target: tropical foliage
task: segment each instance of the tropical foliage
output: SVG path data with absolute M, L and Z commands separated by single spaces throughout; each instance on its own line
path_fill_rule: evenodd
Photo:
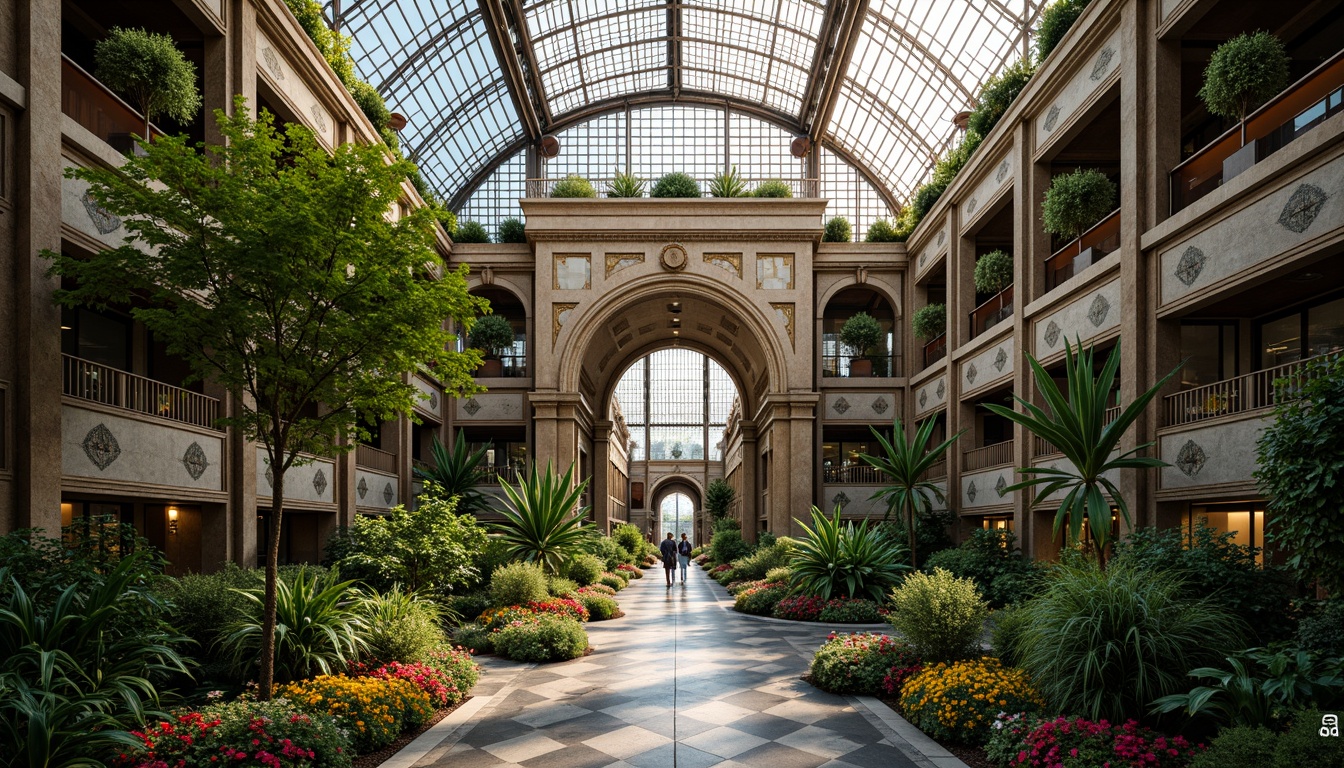
M 839 506 L 829 518 L 814 505 L 811 510 L 812 527 L 795 519 L 806 535 L 798 542 L 793 559 L 790 583 L 793 592 L 818 596 L 829 600 L 832 596 L 869 597 L 880 602 L 888 588 L 895 583 L 909 567 L 906 563 L 908 554 L 901 545 L 890 541 L 873 527 L 857 527 L 851 522 L 841 522 Z
M 501 486 L 508 500 L 501 512 L 505 520 L 494 524 L 497 535 L 507 543 L 510 554 L 517 559 L 542 565 L 549 573 L 558 574 L 566 561 L 584 550 L 593 532 L 584 524 L 589 507 L 579 507 L 579 503 L 588 482 L 573 483 L 574 468 L 572 464 L 562 477 L 557 476 L 550 464 L 542 474 L 533 466 L 528 478 L 520 480 L 517 487 L 507 484 Z
M 892 423 L 892 439 L 888 440 L 875 428 L 869 427 L 884 452 L 881 456 L 860 455 L 861 459 L 882 474 L 888 485 L 875 493 L 872 498 L 885 501 L 887 508 L 884 521 L 894 512 L 903 519 L 907 530 L 909 552 L 912 566 L 917 564 L 916 539 L 917 515 L 931 510 L 934 498 L 940 501 L 944 498 L 941 488 L 927 478 L 930 468 L 940 460 L 962 433 L 958 433 L 930 449 L 929 444 L 935 425 L 935 420 L 931 418 L 920 424 L 912 438 L 907 439 L 905 429 L 898 416 Z
M 711 181 L 709 188 L 710 195 L 717 198 L 735 198 L 748 196 L 746 185 L 739 173 L 736 166 L 732 166 L 728 171 L 717 174 Z
M 607 198 L 643 198 L 645 191 L 645 181 L 631 174 L 623 173 L 617 173 L 609 183 L 606 194 Z
M 1165 713 L 1179 710 L 1191 717 L 1209 718 L 1223 725 L 1276 727 L 1287 720 L 1292 712 L 1309 705 L 1329 709 L 1344 702 L 1344 658 L 1322 659 L 1306 651 L 1283 650 L 1273 651 L 1263 648 L 1252 648 L 1226 658 L 1226 667 L 1203 667 L 1191 670 L 1189 675 L 1203 682 L 1191 691 L 1162 697 L 1154 702 L 1154 713 Z
M 1154 443 L 1145 443 L 1127 451 L 1117 453 L 1122 436 L 1177 370 L 1173 370 L 1108 421 L 1107 414 L 1121 358 L 1121 346 L 1118 340 L 1100 371 L 1094 378 L 1094 348 L 1083 349 L 1080 341 L 1076 350 L 1065 338 L 1066 356 L 1067 398 L 1060 390 L 1054 379 L 1033 356 L 1027 356 L 1038 389 L 1048 408 L 1044 409 L 1020 397 L 1013 396 L 1024 412 L 989 403 L 982 404 L 990 412 L 1026 427 L 1030 432 L 1052 444 L 1067 460 L 1062 467 L 1038 466 L 1017 469 L 1029 478 L 1004 488 L 1004 493 L 1029 488 L 1039 488 L 1032 505 L 1039 505 L 1056 492 L 1064 494 L 1056 513 L 1054 528 L 1056 536 L 1067 522 L 1071 541 L 1081 541 L 1083 522 L 1088 521 L 1094 547 L 1103 563 L 1112 534 L 1112 502 L 1126 526 L 1130 524 L 1129 507 L 1111 476 L 1118 470 L 1155 468 L 1167 465 L 1159 459 L 1139 456 Z
M 495 498 L 478 488 L 484 476 L 482 466 L 492 446 L 490 442 L 472 451 L 463 430 L 459 429 L 450 451 L 435 435 L 431 445 L 431 463 L 427 469 L 415 467 L 415 475 L 426 482 L 426 495 L 434 494 L 456 499 L 455 510 L 461 515 L 475 514 L 488 510 Z

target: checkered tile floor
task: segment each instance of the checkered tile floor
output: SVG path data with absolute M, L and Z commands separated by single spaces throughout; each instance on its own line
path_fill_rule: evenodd
M 416 763 L 416 767 L 467 768 L 522 765 L 548 768 L 758 766 L 764 768 L 868 767 L 901 768 L 932 765 L 855 699 L 823 693 L 800 680 L 812 651 L 823 641 L 828 629 L 759 622 L 722 610 L 712 590 L 720 589 L 698 569 L 692 569 L 689 584 L 666 589 L 660 572 L 651 571 L 619 596 L 625 618 L 587 626 L 595 653 L 573 662 L 534 666 L 487 658 L 475 696 L 489 698 L 480 710 Z

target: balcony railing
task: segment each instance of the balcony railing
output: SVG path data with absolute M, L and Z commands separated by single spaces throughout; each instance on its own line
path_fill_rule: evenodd
M 1273 383 L 1278 379 L 1301 380 L 1307 363 L 1312 360 L 1323 360 L 1330 356 L 1325 355 L 1290 363 L 1194 388 L 1165 397 L 1164 425 L 1170 427 L 1192 423 L 1212 417 L 1250 412 L 1274 406 L 1280 397 Z
M 947 459 L 945 458 L 930 466 L 929 470 L 921 477 L 921 480 L 931 481 L 941 479 L 947 477 Z
M 62 60 L 62 111 L 100 139 L 123 153 L 129 153 L 134 147 L 131 135 L 142 136 L 145 132 L 145 122 L 143 116 L 90 74 L 63 55 Z M 152 136 L 162 135 L 158 129 L 151 126 Z
M 501 366 L 499 376 L 505 378 L 526 378 L 528 374 L 526 355 L 501 355 L 497 359 Z M 484 368 L 477 370 L 475 376 L 480 377 L 485 376 Z
M 1060 454 L 1059 449 L 1043 438 L 1032 434 L 1032 454 L 1033 458 L 1037 457 Z M 1105 421 L 1104 423 L 1108 425 L 1120 416 L 1122 409 L 1120 406 L 1113 406 L 1106 409 L 1104 417 Z
M 1245 140 L 1247 145 L 1255 145 L 1253 163 L 1260 161 L 1329 118 L 1344 110 L 1344 49 L 1250 115 L 1245 123 Z M 1177 212 L 1218 188 L 1224 180 L 1224 162 L 1243 148 L 1241 129 L 1238 125 L 1174 168 L 1170 175 L 1172 214 Z
M 819 178 L 789 178 L 783 179 L 751 178 L 742 180 L 748 193 L 756 188 L 762 182 L 775 180 L 784 181 L 790 187 L 795 198 L 817 198 L 821 196 Z M 531 198 L 549 198 L 554 187 L 562 178 L 528 178 L 526 182 L 526 197 Z M 613 178 L 588 178 L 599 197 L 605 198 L 609 186 Z M 709 188 L 712 178 L 697 179 L 704 197 L 710 197 Z M 656 180 L 650 179 L 645 181 L 646 194 L 650 191 Z
M 962 455 L 963 460 L 962 465 L 963 471 L 972 471 L 1012 463 L 1014 440 L 1008 440 L 1003 442 L 965 451 Z
M 1010 286 L 974 309 L 969 315 L 972 339 L 1013 315 L 1013 295 L 1014 287 Z
M 1120 242 L 1120 210 L 1118 209 L 1079 237 L 1046 259 L 1045 278 L 1046 291 L 1049 291 L 1097 261 L 1102 257 L 1118 249 Z
M 517 484 L 524 475 L 524 470 L 514 466 L 500 466 L 498 467 L 484 467 L 479 469 L 480 477 L 478 484 L 492 485 L 511 484 Z
M 943 359 L 947 356 L 947 340 L 946 333 L 943 333 L 931 340 L 924 345 L 923 350 L 924 365 L 926 368 L 936 362 Z
M 884 475 L 875 468 L 866 464 L 857 464 L 848 466 L 834 467 L 823 467 L 823 483 L 834 484 L 884 484 L 888 482 Z
M 853 377 L 850 364 L 856 357 L 844 355 L 822 355 L 822 376 L 827 377 Z M 872 362 L 872 376 L 876 377 L 901 376 L 901 356 L 897 355 L 877 356 L 870 356 L 866 358 Z
M 356 448 L 356 466 L 392 474 L 396 474 L 398 454 L 382 450 L 360 443 Z
M 219 400 L 181 388 L 68 355 L 63 355 L 63 391 L 65 395 L 156 417 L 213 429 L 219 413 Z

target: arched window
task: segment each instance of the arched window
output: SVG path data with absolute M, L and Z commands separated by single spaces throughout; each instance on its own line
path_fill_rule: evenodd
M 686 534 L 690 537 L 694 537 L 694 504 L 692 499 L 686 494 L 679 491 L 664 496 L 659 505 L 660 526 L 657 530 L 656 535 L 658 540 L 664 538 L 667 532 L 671 532 L 679 540 L 682 533 Z
M 683 461 L 722 460 L 720 443 L 734 399 L 737 395 L 735 384 L 721 365 L 698 351 L 682 348 L 672 348 L 651 353 L 638 361 L 628 369 L 616 387 L 615 395 L 630 432 L 632 445 L 630 457 L 633 461 Z

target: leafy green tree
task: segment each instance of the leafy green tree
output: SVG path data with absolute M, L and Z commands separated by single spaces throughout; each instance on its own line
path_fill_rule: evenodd
M 287 474 L 307 454 L 330 456 L 350 451 L 368 420 L 410 414 L 418 393 L 407 375 L 434 359 L 437 375 L 451 393 L 477 391 L 470 374 L 481 363 L 478 352 L 449 353 L 455 337 L 443 328 L 447 318 L 469 326 L 484 303 L 466 291 L 466 267 L 431 278 L 442 263 L 433 249 L 433 212 L 420 208 L 393 222 L 384 214 L 399 197 L 410 163 L 390 160 L 382 146 L 343 145 L 329 154 L 308 130 L 295 124 L 278 133 L 266 111 L 254 122 L 240 97 L 233 117 L 216 112 L 225 145 L 191 147 L 183 136 L 142 143 L 147 156 L 131 158 L 120 169 L 72 169 L 69 175 L 86 181 L 98 203 L 122 218 L 131 235 L 123 245 L 84 259 L 62 253 L 43 252 L 70 287 L 56 292 L 56 301 L 68 306 L 140 303 L 130 313 L 190 365 L 193 377 L 212 380 L 233 394 L 234 412 L 219 421 L 258 443 L 272 476 L 260 690 L 267 697 L 273 684 L 276 580 Z
M 977 291 L 983 293 L 998 294 L 1013 283 L 1013 260 L 1011 255 L 1001 249 L 997 249 L 981 256 L 976 263 L 973 275 L 973 280 Z
M 712 520 L 716 522 L 727 517 L 736 498 L 736 491 L 726 480 L 717 479 L 710 482 L 706 488 L 705 497 L 705 508 L 710 513 Z
M 508 500 L 502 512 L 504 521 L 493 524 L 498 536 L 508 544 L 510 554 L 517 559 L 539 564 L 552 574 L 561 574 L 561 566 L 572 557 L 584 552 L 595 530 L 584 523 L 590 507 L 578 505 L 587 485 L 586 481 L 577 484 L 573 483 L 574 467 L 573 463 L 563 477 L 558 477 L 549 463 L 544 474 L 540 474 L 534 464 L 528 478 L 520 480 L 516 488 L 506 483 L 501 486 Z
M 1106 175 L 1096 170 L 1078 168 L 1073 172 L 1056 176 L 1045 194 L 1042 211 L 1042 224 L 1047 232 L 1072 240 L 1099 222 L 1114 210 L 1117 203 L 1118 193 L 1116 186 Z
M 921 423 L 912 438 L 907 439 L 902 421 L 898 417 L 893 420 L 892 431 L 893 438 L 889 440 L 873 427 L 869 428 L 883 449 L 883 456 L 859 455 L 862 460 L 880 472 L 890 484 L 876 492 L 871 498 L 884 500 L 888 506 L 882 521 L 887 522 L 894 511 L 903 518 L 908 537 L 911 565 L 917 567 L 917 530 L 916 515 L 931 511 L 933 499 L 944 500 L 943 491 L 925 476 L 931 467 L 938 462 L 963 433 L 958 433 L 930 449 L 929 444 L 936 421 L 930 418 Z
M 856 358 L 865 358 L 882 342 L 882 330 L 878 321 L 868 313 L 860 311 L 846 320 L 841 329 L 839 336 L 841 343 L 847 347 Z
M 1333 596 L 1344 592 L 1344 356 L 1336 355 L 1326 359 L 1308 361 L 1300 371 L 1275 382 L 1275 419 L 1262 433 L 1257 442 L 1257 482 L 1268 500 L 1266 538 L 1289 554 L 1285 565 L 1303 579 L 1315 580 Z
M 491 242 L 489 236 L 483 225 L 478 222 L 468 220 L 460 223 L 456 226 L 455 242 L 462 244 L 482 244 Z
M 1104 567 L 1106 547 L 1111 540 L 1112 500 L 1126 526 L 1130 524 L 1128 506 L 1119 489 L 1105 474 L 1122 469 L 1160 468 L 1168 465 L 1163 461 L 1138 455 L 1155 443 L 1149 442 L 1114 456 L 1124 432 L 1137 420 L 1149 403 L 1180 368 L 1174 369 L 1122 410 L 1116 420 L 1108 422 L 1106 416 L 1119 365 L 1121 348 L 1118 340 L 1099 374 L 1094 376 L 1094 347 L 1083 350 L 1079 340 L 1077 350 L 1066 340 L 1067 399 L 1053 379 L 1034 357 L 1027 356 L 1038 388 L 1047 404 L 1047 411 L 1015 395 L 1024 412 L 988 403 L 982 405 L 993 413 L 1021 425 L 1055 446 L 1068 461 L 1065 467 L 1027 467 L 1016 470 L 1029 478 L 1004 488 L 1004 492 L 1042 486 L 1032 504 L 1037 505 L 1056 492 L 1067 491 L 1055 514 L 1054 531 L 1057 536 L 1067 519 L 1072 541 L 1081 540 L 1083 520 L 1087 518 L 1099 561 Z
M 159 115 L 165 115 L 183 123 L 190 121 L 201 107 L 202 99 L 196 87 L 195 66 L 178 50 L 170 36 L 148 32 L 142 29 L 127 29 L 113 27 L 106 38 L 95 45 L 95 75 L 111 89 L 126 96 L 139 107 L 145 122 L 144 137 L 149 137 L 151 119 Z
M 1247 115 L 1284 89 L 1289 83 L 1290 61 L 1283 44 L 1277 37 L 1265 30 L 1233 37 L 1215 50 L 1204 73 L 1205 81 L 1198 94 L 1210 112 L 1221 117 L 1238 120 L 1241 127 L 1241 143 L 1245 145 L 1245 119 Z
M 341 572 L 376 574 L 371 586 L 385 590 L 398 583 L 413 592 L 427 592 L 441 595 L 474 582 L 478 575 L 474 562 L 486 544 L 486 532 L 474 517 L 462 513 L 460 498 L 448 495 L 444 489 L 429 481 L 416 509 L 410 510 L 401 505 L 394 507 L 387 516 L 361 516 L 356 518 L 347 533 L 350 539 L 339 558 L 333 559 L 332 565 Z
M 460 515 L 473 515 L 490 509 L 493 498 L 478 487 L 483 478 L 481 465 L 493 444 L 488 443 L 473 451 L 469 447 L 464 431 L 459 429 L 451 450 L 444 446 L 435 435 L 431 447 L 432 464 L 429 469 L 414 468 L 416 476 L 428 481 L 425 487 L 425 496 L 447 499 L 455 499 L 455 512 Z
M 967 122 L 968 130 L 982 137 L 987 136 L 1006 112 L 1035 72 L 1035 66 L 1029 58 L 1024 57 L 1005 68 L 1000 74 L 990 77 L 982 87 L 978 99 L 978 104 L 969 117 Z
M 927 305 L 916 311 L 912 317 L 912 329 L 916 336 L 926 341 L 930 341 L 946 332 L 946 305 L 941 303 Z
M 498 228 L 497 237 L 498 242 L 502 243 L 523 244 L 527 243 L 526 236 L 525 225 L 517 218 L 510 217 L 501 222 Z

